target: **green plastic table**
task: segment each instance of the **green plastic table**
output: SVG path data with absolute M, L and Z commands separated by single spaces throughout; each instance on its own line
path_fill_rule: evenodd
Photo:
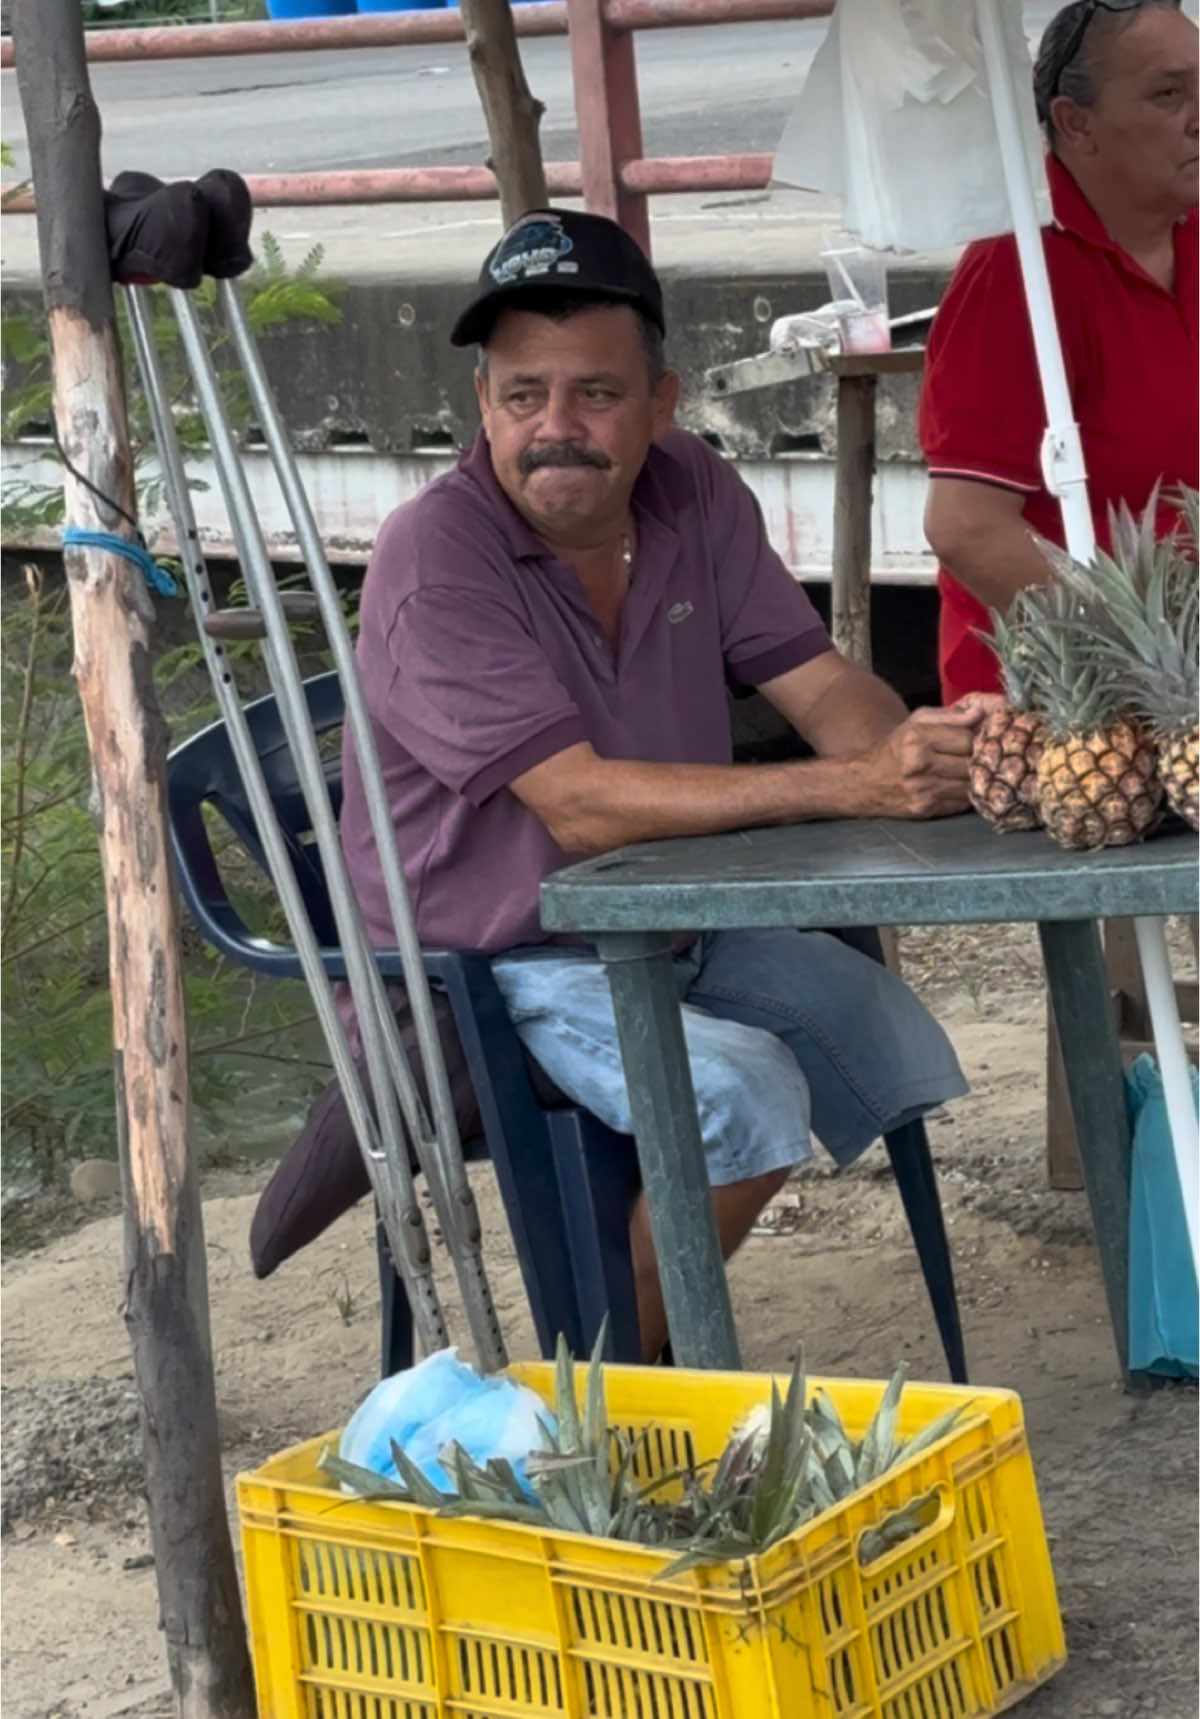
M 1062 1044 L 1067 1083 L 1120 1366 L 1127 1374 L 1130 1142 L 1119 1048 L 1097 920 L 1197 912 L 1198 840 L 1188 832 L 1160 835 L 1140 845 L 1085 854 L 1062 851 L 1040 832 L 1000 835 L 969 814 L 937 821 L 834 821 L 640 844 L 576 864 L 547 878 L 541 889 L 541 917 L 546 931 L 579 933 L 594 942 L 610 977 L 636 1138 L 674 1354 L 680 1365 L 735 1369 L 741 1363 L 710 1196 L 671 963 L 673 933 L 708 929 L 1036 922 Z

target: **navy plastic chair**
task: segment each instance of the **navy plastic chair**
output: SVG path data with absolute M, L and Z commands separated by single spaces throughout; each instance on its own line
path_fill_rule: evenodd
M 480 1112 L 483 1135 L 463 1143 L 467 1157 L 491 1157 L 514 1240 L 541 1350 L 548 1357 L 561 1330 L 577 1355 L 589 1351 L 605 1315 L 609 1317 L 608 1358 L 639 1362 L 641 1350 L 628 1237 L 629 1216 L 641 1183 L 634 1144 L 577 1106 L 544 1109 L 531 1084 L 522 1050 L 486 956 L 476 951 L 424 950 L 425 971 L 450 1004 Z M 251 933 L 228 897 L 204 822 L 203 807 L 215 810 L 265 871 L 265 860 L 225 727 L 219 721 L 173 750 L 168 763 L 168 807 L 181 892 L 201 934 L 231 961 L 278 978 L 302 978 L 297 952 Z M 948 1245 L 925 1127 L 919 1120 L 884 1137 L 919 1257 L 953 1381 L 966 1382 L 965 1359 Z M 273 695 L 246 707 L 247 723 L 292 857 L 303 898 L 330 978 L 345 978 L 320 857 Z M 383 1373 L 411 1364 L 411 1314 L 379 1228 Z M 335 672 L 305 682 L 310 720 L 318 736 L 342 725 L 343 700 Z M 865 929 L 843 935 L 875 959 L 883 959 L 877 931 Z M 335 812 L 341 804 L 340 757 L 325 763 Z M 399 954 L 382 950 L 377 957 L 385 979 L 403 977 Z

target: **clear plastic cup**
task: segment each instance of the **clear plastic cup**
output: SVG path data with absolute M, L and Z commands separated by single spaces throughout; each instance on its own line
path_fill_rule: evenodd
M 849 244 L 834 246 L 822 252 L 832 298 L 838 302 L 838 324 L 843 352 L 864 354 L 887 351 L 891 348 L 885 260 L 881 253 L 862 246 Z

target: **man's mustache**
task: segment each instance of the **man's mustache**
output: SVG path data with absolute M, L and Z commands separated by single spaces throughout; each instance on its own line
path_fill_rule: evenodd
M 527 477 L 537 470 L 546 467 L 568 468 L 573 467 L 590 467 L 602 470 L 610 470 L 612 462 L 603 452 L 572 442 L 544 443 L 524 451 L 519 458 L 518 465 L 521 476 Z

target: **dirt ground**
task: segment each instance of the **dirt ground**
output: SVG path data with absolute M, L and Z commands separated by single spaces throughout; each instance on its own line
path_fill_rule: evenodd
M 1194 1389 L 1175 1385 L 1141 1398 L 1121 1392 L 1083 1195 L 1048 1191 L 1044 1163 L 1044 1006 L 1034 933 L 1002 929 L 904 933 L 904 970 L 951 1031 L 974 1091 L 929 1124 L 954 1255 L 972 1382 L 1015 1388 L 1023 1398 L 1071 1657 L 1065 1669 L 1019 1710 L 1034 1719 L 1194 1719 L 1197 1709 L 1197 1403 Z M 150 1719 L 172 1713 L 140 1475 L 131 1361 L 120 1313 L 121 1220 L 110 1208 L 19 1254 L 7 1247 L 2 1279 L 4 1524 L 3 1693 L 6 1719 Z M 339 1425 L 377 1376 L 378 1302 L 369 1211 L 360 1207 L 264 1284 L 248 1271 L 247 1233 L 263 1166 L 207 1173 L 204 1208 L 223 1461 L 228 1479 L 291 1442 Z M 882 1378 L 904 1357 L 914 1378 L 945 1378 L 928 1302 L 881 1147 L 847 1174 L 812 1166 L 790 1183 L 731 1267 L 732 1290 L 747 1368 L 784 1368 L 801 1340 L 811 1371 Z M 514 1356 L 534 1353 L 515 1260 L 487 1168 L 477 1179 L 497 1303 Z M 1172 931 L 1177 971 L 1195 971 L 1183 926 Z

